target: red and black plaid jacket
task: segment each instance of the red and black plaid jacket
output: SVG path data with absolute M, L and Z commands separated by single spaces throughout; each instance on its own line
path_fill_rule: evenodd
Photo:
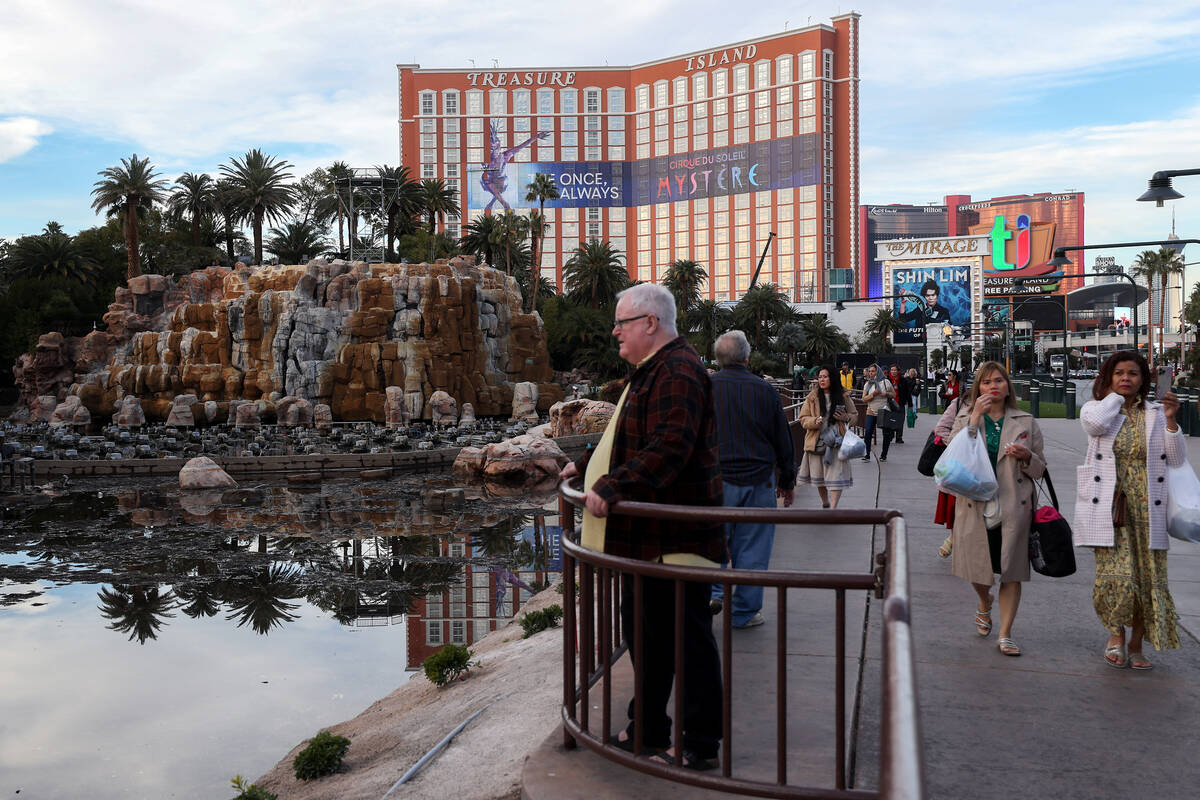
M 723 497 L 712 383 L 696 352 L 683 337 L 675 338 L 633 372 L 613 443 L 609 472 L 592 487 L 609 504 L 626 500 L 670 504 L 722 506 Z M 695 553 L 722 564 L 727 559 L 723 524 L 701 524 L 623 516 L 618 509 L 607 518 L 605 552 L 649 561 L 670 553 Z M 590 451 L 576 464 L 583 475 Z

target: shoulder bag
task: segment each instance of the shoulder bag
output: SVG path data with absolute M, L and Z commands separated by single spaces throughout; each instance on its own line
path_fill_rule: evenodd
M 934 475 L 934 467 L 940 457 L 946 448 L 945 442 L 938 442 L 936 433 L 931 431 L 925 443 L 919 458 L 917 469 L 920 474 L 931 477 Z
M 1073 574 L 1076 570 L 1071 528 L 1059 511 L 1059 505 L 1050 474 L 1047 470 L 1043 477 L 1052 505 L 1043 505 L 1035 509 L 1029 536 L 1029 556 L 1032 569 L 1040 574 L 1050 577 L 1065 577 Z

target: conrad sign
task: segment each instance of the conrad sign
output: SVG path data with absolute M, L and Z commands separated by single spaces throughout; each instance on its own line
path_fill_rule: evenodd
M 989 236 L 962 236 L 928 239 L 908 239 L 877 242 L 877 257 L 878 261 L 924 260 L 935 258 L 983 257 L 989 254 Z

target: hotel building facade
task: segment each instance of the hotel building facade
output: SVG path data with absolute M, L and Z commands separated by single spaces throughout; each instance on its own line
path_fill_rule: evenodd
M 539 205 L 524 198 L 536 173 L 552 176 L 561 197 L 544 204 L 547 227 L 540 269 L 561 290 L 564 264 L 582 240 L 606 240 L 623 253 L 632 279 L 660 282 L 672 260 L 690 258 L 702 264 L 710 275 L 705 295 L 717 300 L 737 300 L 745 291 L 765 248 L 759 283 L 774 282 L 796 301 L 834 300 L 854 295 L 858 232 L 858 15 L 850 12 L 818 25 L 628 67 L 561 67 L 502 69 L 421 69 L 419 65 L 399 64 L 399 159 L 418 179 L 437 178 L 457 193 L 462 215 L 447 218 L 442 228 L 453 237 L 461 235 L 462 225 L 487 213 L 528 213 Z

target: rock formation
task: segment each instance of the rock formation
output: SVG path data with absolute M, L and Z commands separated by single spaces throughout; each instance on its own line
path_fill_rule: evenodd
M 171 407 L 166 420 L 167 425 L 186 427 L 195 426 L 195 418 L 193 407 L 199 403 L 197 396 L 193 394 L 180 394 L 173 398 Z
M 556 403 L 550 410 L 550 436 L 555 437 L 599 433 L 603 432 L 616 408 L 614 404 L 603 401 L 579 399 Z
M 273 416 L 277 399 L 292 396 L 328 406 L 334 419 L 385 421 L 386 387 L 399 387 L 403 393 L 403 411 L 412 419 L 432 419 L 434 411 L 427 400 L 438 390 L 488 416 L 504 415 L 512 408 L 514 384 L 527 383 L 536 388 L 536 408 L 546 411 L 563 393 L 554 381 L 540 317 L 523 313 L 516 279 L 462 257 L 432 264 L 368 265 L 341 260 L 255 269 L 210 267 L 174 281 L 166 276 L 141 275 L 120 289 L 104 318 L 109 330 L 71 341 L 53 333 L 42 336 L 35 355 L 22 357 L 15 370 L 23 404 L 31 410 L 38 395 L 76 395 L 95 418 L 112 416 L 127 395 L 139 397 L 148 420 L 164 420 L 170 415 L 177 395 L 195 395 L 198 403 L 217 402 L 217 420 L 233 418 L 228 406 L 234 400 L 268 401 L 267 414 Z M 192 415 L 211 418 L 202 405 Z
M 444 391 L 438 390 L 431 395 L 428 402 L 432 415 L 432 422 L 434 426 L 451 426 L 457 424 L 458 419 L 456 400 Z
M 146 423 L 145 415 L 142 409 L 140 399 L 132 395 L 127 395 L 122 399 L 120 408 L 114 418 L 114 423 L 121 426 L 140 427 Z
M 474 408 L 471 403 L 464 403 L 462 406 L 462 413 L 459 421 L 461 425 L 468 425 L 475 424 L 476 418 Z
M 319 429 L 326 430 L 332 427 L 333 418 L 331 408 L 326 404 L 320 403 L 313 406 L 313 423 Z
M 30 411 L 31 411 L 30 420 L 35 423 L 40 422 L 50 422 L 57 407 L 57 401 L 55 395 L 44 395 L 36 397 Z
M 189 460 L 183 467 L 178 475 L 181 488 L 186 489 L 212 489 L 238 486 L 236 481 L 215 462 L 206 456 L 201 456 Z
M 538 407 L 539 391 L 537 385 L 530 382 L 522 382 L 515 385 L 512 403 L 512 413 L 511 420 L 516 421 L 526 421 L 536 423 L 538 419 L 537 411 Z
M 482 448 L 468 447 L 462 448 L 453 465 L 454 473 L 467 477 L 480 477 L 512 483 L 539 484 L 550 478 L 556 478 L 569 459 L 553 440 L 527 435 L 521 435 L 511 439 L 488 445 Z

